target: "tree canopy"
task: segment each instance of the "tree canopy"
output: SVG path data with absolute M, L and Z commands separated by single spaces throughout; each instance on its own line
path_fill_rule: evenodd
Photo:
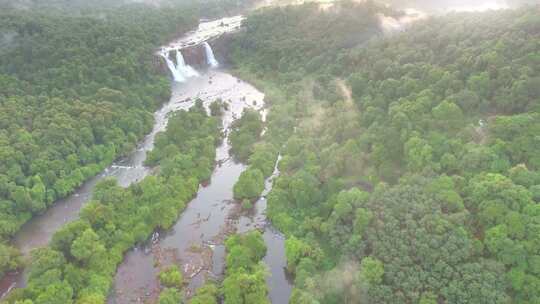
M 274 225 L 286 234 L 287 269 L 296 277 L 291 303 L 535 303 L 539 301 L 537 257 L 540 253 L 537 243 L 539 177 L 540 92 L 537 85 L 540 75 L 538 50 L 540 15 L 537 9 L 506 10 L 481 13 L 457 13 L 419 21 L 403 32 L 383 37 L 376 18 L 377 13 L 396 14 L 371 2 L 356 4 L 344 2 L 325 10 L 314 4 L 265 9 L 247 16 L 246 31 L 237 35 L 232 57 L 239 73 L 269 92 L 271 107 L 266 125 L 290 121 L 296 131 L 285 136 L 273 130 L 261 140 L 281 148 L 280 175 L 268 197 L 268 214 Z M 353 13 L 368 17 L 349 20 Z
M 50 246 L 32 252 L 32 262 L 29 268 L 28 286 L 20 292 L 13 293 L 8 300 L 9 303 L 21 303 L 15 301 L 30 300 L 34 303 L 104 303 L 110 289 L 117 266 L 123 259 L 123 254 L 135 244 L 146 240 L 155 229 L 167 229 L 173 225 L 178 215 L 197 192 L 199 183 L 206 179 L 214 166 L 216 148 L 221 136 L 221 118 L 207 116 L 202 103 L 198 102 L 188 111 L 181 111 L 170 116 L 170 127 L 158 136 L 153 152 L 160 157 L 152 162 L 158 172 L 126 188 L 119 187 L 114 179 L 104 179 L 95 188 L 92 200 L 81 209 L 80 219 L 67 224 L 54 234 Z M 177 303 L 181 296 L 182 275 L 178 267 L 171 267 L 160 273 L 159 278 L 162 285 L 167 288 L 161 294 L 160 303 Z M 174 153 L 164 153 L 172 144 L 175 148 Z

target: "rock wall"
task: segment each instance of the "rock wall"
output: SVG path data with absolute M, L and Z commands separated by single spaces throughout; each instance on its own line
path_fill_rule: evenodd
M 196 46 L 192 46 L 182 49 L 181 51 L 183 56 L 186 63 L 187 64 L 197 69 L 199 69 L 207 66 L 206 56 L 205 49 L 203 45 L 194 45 Z
M 207 41 L 212 48 L 215 56 L 221 66 L 226 66 L 231 62 L 228 54 L 234 33 L 227 33 Z M 208 67 L 206 57 L 205 47 L 200 43 L 199 45 L 190 46 L 182 49 L 181 51 L 186 63 L 196 69 L 203 69 Z M 160 71 L 168 73 L 168 68 L 163 58 L 156 54 L 153 59 L 154 67 Z M 176 56 L 175 51 L 171 51 L 169 56 L 176 64 Z

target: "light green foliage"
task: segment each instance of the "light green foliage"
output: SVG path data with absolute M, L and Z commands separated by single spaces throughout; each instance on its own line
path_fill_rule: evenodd
M 273 173 L 278 154 L 276 149 L 273 145 L 268 143 L 260 144 L 254 146 L 254 151 L 249 158 L 248 163 L 250 168 L 259 169 L 263 173 L 264 177 L 269 177 Z
M 56 199 L 68 195 L 86 179 L 96 174 L 116 157 L 130 151 L 138 140 L 151 129 L 152 121 L 151 111 L 168 98 L 169 90 L 167 81 L 153 70 L 150 61 L 140 62 L 133 59 L 151 53 L 154 43 L 167 37 L 172 28 L 187 27 L 194 21 L 189 15 L 165 16 L 162 10 L 150 9 L 134 23 L 126 25 L 127 20 L 120 16 L 107 18 L 107 22 L 89 17 L 76 18 L 66 15 L 41 15 L 26 11 L 3 11 L 0 26 L 1 30 L 20 32 L 13 48 L 0 53 L 0 83 L 5 84 L 6 90 L 0 91 L 1 109 L 1 122 L 0 143 L 3 159 L 0 177 L 9 186 L 0 198 L 15 202 L 16 210 L 5 210 L 0 233 L 3 237 L 12 233 L 8 224 L 19 225 L 26 220 L 26 212 L 37 213 L 42 211 Z M 141 10 L 134 8 L 126 9 L 122 12 L 127 15 L 140 14 Z M 33 30 L 23 30 L 30 19 L 33 24 Z M 25 45 L 32 48 L 33 54 L 22 51 Z M 33 117 L 31 124 L 23 122 L 25 117 Z M 114 53 L 117 48 L 125 49 L 123 53 Z M 97 34 L 100 42 L 90 40 Z M 162 28 L 153 23 L 160 19 Z M 152 35 L 135 35 L 142 31 Z M 117 32 L 124 33 L 118 37 Z
M 360 234 L 357 235 L 361 237 L 372 216 L 370 211 L 359 207 L 365 206 L 369 198 L 369 194 L 356 188 L 354 188 L 347 191 L 341 191 L 337 196 L 333 203 L 333 209 L 327 222 L 324 226 L 324 232 L 328 234 L 328 237 L 332 246 L 341 246 L 349 242 L 351 234 L 355 231 Z M 351 246 L 354 246 L 354 240 L 351 240 Z
M 461 108 L 455 104 L 448 101 L 444 101 L 432 109 L 433 117 L 436 119 L 443 129 L 454 130 L 460 128 L 463 121 L 463 114 Z
M 98 304 L 105 303 L 106 301 L 104 296 L 100 294 L 94 294 L 90 293 L 92 294 L 87 294 L 83 295 L 77 300 L 76 304 Z
M 217 304 L 218 302 L 217 297 L 219 293 L 219 289 L 218 288 L 215 284 L 211 283 L 206 283 L 205 285 L 198 289 L 197 290 L 195 296 L 190 299 L 189 304 Z
M 427 292 L 423 294 L 418 304 L 437 304 L 437 298 L 434 294 L 430 292 Z
M 28 299 L 38 303 L 103 303 L 109 292 L 118 263 L 122 261 L 123 253 L 136 243 L 144 241 L 158 227 L 166 228 L 173 224 L 178 214 L 189 200 L 196 194 L 199 184 L 212 169 L 214 163 L 200 159 L 215 159 L 215 149 L 221 135 L 219 118 L 207 117 L 201 104 L 196 104 L 193 109 L 175 114 L 170 119 L 171 128 L 158 136 L 162 139 L 157 141 L 153 153 L 159 156 L 154 164 L 162 166 L 158 174 L 149 176 L 140 182 L 125 188 L 119 187 L 114 179 L 106 179 L 96 185 L 93 200 L 88 203 L 81 212 L 81 218 L 66 225 L 54 235 L 50 247 L 34 251 L 28 285 L 16 299 Z M 160 274 L 160 282 L 167 287 L 160 297 L 160 303 L 179 303 L 181 296 L 178 289 L 182 286 L 182 275 L 177 267 L 170 267 Z M 178 148 L 174 154 L 162 153 L 170 144 Z M 200 137 L 204 139 L 198 142 L 194 137 Z M 178 165 L 174 170 L 169 168 Z
M 11 271 L 18 269 L 22 264 L 22 259 L 20 253 L 14 248 L 0 243 L 0 277 L 4 276 L 4 272 Z
M 241 270 L 228 274 L 224 280 L 222 290 L 224 297 L 224 304 L 266 304 L 270 303 L 267 296 L 267 288 L 265 279 L 266 275 L 266 271 L 263 264 L 257 264 L 248 272 Z
M 525 187 L 516 185 L 508 178 L 499 174 L 487 174 L 477 176 L 471 180 L 468 190 L 470 197 L 469 203 L 471 208 L 477 209 L 479 222 L 488 227 L 499 224 L 504 223 L 511 211 L 516 211 L 521 212 L 528 205 L 532 203 L 531 194 Z
M 286 239 L 285 246 L 285 250 L 287 261 L 288 271 L 295 274 L 295 268 L 299 263 L 301 259 L 305 257 L 309 257 L 312 253 L 313 249 L 309 245 L 298 239 L 294 237 Z
M 100 172 L 115 159 L 131 151 L 142 137 L 151 130 L 153 119 L 152 114 L 170 95 L 169 82 L 152 64 L 150 59 L 155 47 L 180 31 L 194 26 L 198 20 L 192 9 L 169 8 L 161 9 L 151 6 L 125 6 L 120 9 L 98 9 L 97 5 L 81 14 L 70 11 L 68 2 L 64 1 L 62 9 L 49 7 L 42 0 L 40 4 L 26 2 L 21 6 L 36 5 L 41 9 L 0 9 L 0 36 L 9 35 L 9 44 L 0 43 L 0 238 L 2 242 L 16 233 L 22 225 L 34 215 L 41 213 L 55 201 L 70 194 L 86 180 Z M 15 260 L 6 262 L 0 260 L 0 276 L 14 265 L 6 269 L 5 264 L 18 264 L 16 255 L 10 253 L 1 257 Z
M 221 136 L 220 123 L 220 118 L 216 117 L 207 117 L 206 112 L 200 100 L 188 111 L 180 111 L 175 113 L 170 120 L 166 131 L 157 134 L 156 137 L 155 149 L 150 152 L 145 162 L 148 165 L 155 165 L 159 163 L 161 168 L 161 174 L 166 177 L 179 176 L 193 176 L 202 180 L 206 180 L 210 178 L 215 157 L 215 146 L 219 141 Z
M 263 123 L 259 112 L 248 108 L 244 110 L 241 117 L 233 122 L 231 126 L 231 131 L 229 136 L 229 140 L 231 144 L 231 151 L 239 160 L 246 161 L 253 152 L 254 144 L 259 141 L 263 127 Z
M 320 304 L 320 302 L 316 300 L 313 294 L 304 291 L 300 289 L 294 288 L 292 292 L 289 304 Z
M 373 213 L 370 210 L 362 208 L 357 208 L 356 211 L 354 222 L 354 230 L 355 234 L 362 235 L 363 235 L 367 228 L 373 217 Z
M 427 168 L 432 162 L 433 154 L 433 148 L 424 140 L 417 137 L 412 137 L 406 142 L 404 147 L 406 155 L 406 159 L 407 163 L 409 169 L 414 172 L 418 172 L 423 170 Z
M 278 152 L 272 143 L 262 143 L 254 145 L 253 152 L 249 158 L 248 163 L 249 165 L 246 171 L 243 171 L 233 188 L 234 192 L 234 197 L 238 200 L 242 199 L 242 208 L 246 210 L 252 209 L 253 205 L 250 200 L 259 197 L 264 190 L 265 186 L 265 179 L 271 176 L 274 170 L 277 160 Z M 270 137 L 265 135 L 265 139 Z
M 265 136 L 260 138 L 263 125 L 257 113 L 246 113 L 234 124 L 230 139 L 234 154 L 250 166 L 234 192 L 239 197 L 257 198 L 279 150 L 281 173 L 268 197 L 268 217 L 287 235 L 286 250 L 288 269 L 296 275 L 291 303 L 443 303 L 530 304 L 540 302 L 540 260 L 539 256 L 540 146 L 540 76 L 538 50 L 540 15 L 537 9 L 448 15 L 422 21 L 407 31 L 380 38 L 380 12 L 398 18 L 400 13 L 368 1 L 335 3 L 331 10 L 321 10 L 318 4 L 271 8 L 250 13 L 245 21 L 245 29 L 235 37 L 230 55 L 239 72 L 264 89 L 270 109 Z M 47 53 L 28 38 L 1 59 L 0 79 L 0 140 L 2 165 L 0 179 L 1 235 L 11 236 L 23 222 L 72 189 L 128 148 L 151 125 L 148 113 L 166 94 L 166 84 L 153 78 L 147 69 L 139 69 L 139 52 L 126 54 L 127 41 L 109 49 L 110 41 L 98 45 L 88 56 L 105 60 L 110 69 L 73 69 L 68 62 L 53 69 L 42 69 L 51 60 L 37 60 L 32 52 Z M 201 133 L 190 133 L 181 120 L 171 124 L 171 132 L 162 133 L 156 140 L 156 151 L 150 154 L 148 164 L 160 165 L 160 174 L 125 190 L 108 181 L 97 187 L 93 202 L 82 212 L 80 223 L 61 230 L 49 249 L 36 251 L 28 285 L 20 299 L 81 301 L 93 293 L 104 299 L 122 253 L 135 242 L 144 240 L 155 227 L 168 227 L 196 189 L 199 181 L 210 176 L 218 130 L 196 110 L 178 116 L 198 126 Z M 227 273 L 221 291 L 225 303 L 268 303 L 264 267 L 259 263 L 265 252 L 260 236 L 233 236 L 227 242 Z M 45 23 L 53 30 L 64 23 L 14 17 L 2 18 L 2 25 L 15 26 L 24 37 L 41 37 L 43 46 L 51 36 L 38 25 Z M 98 268 L 92 266 L 87 244 L 103 244 L 107 252 Z M 93 62 L 61 53 L 56 58 L 75 58 L 80 62 Z M 215 292 L 209 291 L 209 304 L 218 298 Z M 156 42 L 161 35 L 145 32 Z M 116 26 L 106 23 L 99 33 Z M 258 183 L 246 179 L 256 174 Z
M 242 202 L 242 209 L 245 210 L 249 210 L 253 209 L 253 205 L 250 200 L 246 199 L 245 198 Z
M 534 171 L 530 171 L 523 163 L 512 168 L 508 171 L 510 179 L 516 184 L 529 188 L 537 184 L 540 184 L 540 174 Z
M 60 282 L 56 283 L 52 283 L 47 286 L 40 294 L 35 301 L 35 303 L 52 304 L 56 304 L 67 303 L 65 304 L 73 303 L 72 297 L 73 295 L 73 291 L 69 284 L 65 282 Z
M 370 284 L 377 285 L 382 283 L 384 272 L 384 268 L 383 263 L 375 258 L 369 257 L 365 257 L 367 258 L 362 259 L 360 267 L 361 268 L 360 273 L 360 277 L 363 282 Z
M 432 180 L 427 189 L 441 205 L 444 211 L 452 213 L 455 212 L 460 212 L 464 210 L 464 205 L 463 201 L 461 197 L 457 191 L 454 181 L 449 177 L 445 175 L 441 175 L 441 176 Z
M 264 257 L 266 250 L 266 246 L 262 237 L 261 233 L 257 231 L 253 231 L 243 235 L 234 235 L 228 238 L 225 243 L 228 253 L 226 260 L 227 268 L 233 270 L 240 268 L 248 269 Z
M 159 300 L 159 304 L 176 304 L 181 303 L 182 298 L 181 294 L 179 290 L 175 288 L 166 288 L 160 293 Z
M 87 263 L 94 257 L 99 257 L 104 253 L 105 249 L 102 243 L 100 242 L 99 237 L 92 229 L 87 229 L 77 238 L 72 243 L 70 252 L 72 256 L 81 262 Z
M 183 282 L 183 277 L 181 272 L 178 266 L 174 265 L 162 270 L 159 274 L 159 279 L 161 284 L 167 287 L 175 288 L 179 288 L 182 286 Z
M 235 234 L 227 239 L 225 243 L 227 251 L 226 264 L 226 275 L 222 285 L 222 291 L 224 298 L 224 303 L 231 304 L 263 304 L 270 303 L 267 296 L 267 287 L 265 279 L 267 272 L 265 266 L 261 261 L 266 253 L 266 246 L 260 232 L 256 230 L 242 235 Z
M 264 189 L 264 177 L 262 173 L 259 169 L 253 169 L 249 168 L 241 174 L 233 189 L 234 193 L 234 198 L 238 200 L 247 199 L 253 199 L 258 197 Z
M 286 250 L 289 270 L 295 274 L 295 285 L 290 303 L 500 303 L 535 303 L 540 301 L 539 283 L 538 233 L 540 190 L 539 174 L 540 164 L 539 74 L 537 48 L 540 37 L 538 9 L 448 15 L 420 22 L 405 32 L 369 40 L 379 31 L 377 13 L 396 17 L 399 13 L 370 2 L 359 3 L 336 3 L 330 10 L 321 10 L 317 5 L 271 8 L 247 15 L 245 32 L 238 34 L 231 57 L 241 72 L 276 97 L 266 121 L 269 127 L 281 122 L 293 122 L 294 134 L 284 138 L 270 131 L 262 140 L 281 148 L 280 174 L 268 196 L 267 213 L 274 225 L 287 235 Z M 348 263 L 360 266 L 352 282 L 327 283 L 334 272 L 341 279 L 350 277 Z M 343 79 L 352 93 L 352 101 L 335 86 Z M 349 199 L 355 193 L 363 193 L 372 192 L 359 200 Z M 364 284 L 360 278 L 364 268 L 369 270 Z

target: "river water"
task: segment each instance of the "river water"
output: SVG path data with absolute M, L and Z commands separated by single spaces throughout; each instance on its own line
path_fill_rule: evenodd
M 217 149 L 217 165 L 208 184 L 200 187 L 196 197 L 191 201 L 170 230 L 155 233 L 150 241 L 128 252 L 115 277 L 114 291 L 109 299 L 109 303 L 118 303 L 155 302 L 159 294 L 159 284 L 157 277 L 159 270 L 172 264 L 180 265 L 187 283 L 185 291 L 188 296 L 208 279 L 220 279 L 223 273 L 225 253 L 223 242 L 227 235 L 235 231 L 244 232 L 250 229 L 264 229 L 264 237 L 268 244 L 268 253 L 265 259 L 271 274 L 268 279 L 272 303 L 286 303 L 292 289 L 284 270 L 286 265 L 283 237 L 268 225 L 264 212 L 266 205 L 264 198 L 259 201 L 251 214 L 242 214 L 237 203 L 233 202 L 233 186 L 242 172 L 246 169 L 245 165 L 236 162 L 229 153 L 230 147 L 226 138 Z M 205 105 L 219 98 L 230 104 L 223 120 L 224 130 L 228 129 L 232 121 L 240 116 L 244 108 L 253 108 L 261 111 L 265 118 L 264 95 L 252 86 L 221 70 L 209 70 L 182 83 L 176 83 L 173 87 L 173 100 L 183 101 L 177 104 L 178 108 L 188 109 L 196 98 L 203 100 Z M 271 187 L 270 177 L 266 185 L 266 193 Z
M 115 278 L 114 287 L 108 300 L 109 303 L 155 302 L 159 293 L 157 275 L 160 268 L 173 264 L 181 266 L 188 284 L 186 291 L 188 296 L 208 278 L 222 278 L 225 253 L 223 242 L 227 235 L 236 231 L 243 232 L 253 229 L 261 229 L 268 247 L 268 253 L 264 259 L 270 274 L 267 279 L 272 303 L 287 303 L 291 292 L 292 286 L 285 273 L 286 262 L 283 236 L 268 223 L 265 215 L 266 203 L 264 196 L 255 205 L 254 211 L 249 214 L 240 213 L 238 204 L 233 201 L 233 187 L 240 174 L 246 169 L 245 165 L 235 162 L 229 154 L 230 148 L 226 138 L 216 151 L 217 165 L 208 184 L 201 185 L 196 197 L 189 203 L 174 226 L 168 231 L 156 232 L 148 242 L 137 246 L 127 253 L 123 262 L 119 267 Z M 222 70 L 200 71 L 200 76 L 188 78 L 182 83 L 173 82 L 171 100 L 155 113 L 155 124 L 152 130 L 129 156 L 114 163 L 98 175 L 84 183 L 78 190 L 68 197 L 58 201 L 44 213 L 32 219 L 16 234 L 13 243 L 26 256 L 35 248 L 46 246 L 56 231 L 68 222 L 78 219 L 80 210 L 89 199 L 97 182 L 106 177 L 114 177 L 124 187 L 141 180 L 152 171 L 143 165 L 147 152 L 153 148 L 155 135 L 166 128 L 168 116 L 171 112 L 191 107 L 196 99 L 204 100 L 205 106 L 218 98 L 228 103 L 229 107 L 223 118 L 224 131 L 229 129 L 230 123 L 240 116 L 244 108 L 250 107 L 259 110 L 264 118 L 266 114 L 264 107 L 264 94 L 252 86 Z M 200 43 L 201 37 L 212 38 L 212 27 L 215 27 L 214 36 L 220 35 L 228 29 L 236 30 L 241 16 L 201 24 L 198 29 L 187 34 L 179 40 L 165 48 L 171 48 L 192 45 L 191 40 Z M 12 289 L 26 286 L 26 272 L 8 274 L 0 283 L 0 297 Z M 267 181 L 264 194 L 270 191 L 272 178 L 278 174 L 277 170 Z

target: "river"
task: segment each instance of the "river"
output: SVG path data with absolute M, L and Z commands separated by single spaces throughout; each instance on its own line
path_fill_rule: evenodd
M 159 283 L 157 278 L 160 268 L 173 264 L 180 265 L 188 284 L 185 291 L 188 296 L 208 278 L 221 278 L 224 270 L 224 262 L 225 254 L 223 241 L 227 235 L 235 231 L 244 232 L 250 229 L 264 229 L 264 238 L 267 242 L 268 252 L 264 260 L 267 264 L 271 274 L 268 279 L 271 299 L 273 303 L 286 303 L 292 287 L 285 274 L 284 237 L 267 223 L 265 215 L 266 202 L 262 197 L 255 205 L 254 211 L 250 214 L 240 214 L 238 204 L 233 201 L 233 186 L 246 166 L 235 161 L 229 153 L 230 147 L 226 139 L 217 149 L 217 164 L 209 184 L 200 187 L 196 197 L 191 201 L 170 230 L 156 233 L 152 239 L 128 252 L 115 277 L 114 291 L 109 299 L 109 303 L 154 302 L 159 294 Z M 249 107 L 262 111 L 264 116 L 264 95 L 251 85 L 236 78 L 222 70 L 207 70 L 198 77 L 188 78 L 185 82 L 173 84 L 173 100 L 191 100 L 177 103 L 178 108 L 188 109 L 193 103 L 193 99 L 201 98 L 206 105 L 218 98 L 229 103 L 229 109 L 225 114 L 223 121 L 225 131 L 234 119 L 240 116 L 244 108 Z M 264 194 L 270 190 L 272 175 L 267 181 Z
M 226 138 L 216 151 L 217 165 L 208 184 L 200 187 L 196 197 L 191 201 L 171 230 L 156 232 L 146 244 L 141 244 L 126 253 L 123 263 L 119 266 L 108 302 L 117 304 L 144 301 L 155 301 L 159 293 L 157 275 L 160 267 L 174 263 L 181 267 L 189 283 L 185 293 L 190 294 L 208 278 L 220 278 L 223 274 L 225 253 L 223 241 L 227 235 L 237 230 L 241 232 L 258 228 L 264 231 L 264 237 L 268 247 L 267 255 L 264 259 L 270 274 L 268 278 L 269 296 L 272 303 L 287 303 L 292 287 L 285 273 L 284 237 L 268 223 L 265 214 L 266 202 L 263 197 L 256 203 L 253 214 L 240 214 L 238 204 L 233 202 L 233 187 L 240 174 L 245 170 L 246 166 L 233 160 L 229 153 L 229 146 Z M 187 78 L 184 82 L 172 82 L 170 101 L 154 114 L 155 122 L 152 132 L 145 137 L 128 157 L 115 162 L 98 175 L 84 183 L 80 188 L 67 198 L 58 201 L 44 213 L 31 219 L 16 235 L 13 243 L 27 257 L 32 249 L 47 245 L 56 231 L 65 224 L 78 218 L 80 210 L 89 199 L 97 182 L 106 177 L 114 177 L 124 187 L 141 180 L 152 171 L 143 165 L 146 155 L 153 147 L 155 135 L 166 128 L 168 116 L 171 112 L 191 107 L 196 99 L 202 99 L 206 105 L 219 98 L 228 103 L 229 107 L 223 118 L 224 131 L 228 129 L 232 121 L 240 116 L 244 108 L 249 107 L 260 110 L 264 119 L 266 112 L 264 105 L 264 94 L 249 84 L 227 73 L 226 69 L 208 69 L 199 72 L 199 76 Z M 200 23 L 199 29 L 187 34 L 179 40 L 165 47 L 171 49 L 202 42 L 238 27 L 241 16 Z M 4 296 L 12 288 L 24 287 L 26 283 L 25 272 L 7 275 L 0 283 L 0 295 Z M 271 189 L 273 176 L 266 181 L 265 194 Z

